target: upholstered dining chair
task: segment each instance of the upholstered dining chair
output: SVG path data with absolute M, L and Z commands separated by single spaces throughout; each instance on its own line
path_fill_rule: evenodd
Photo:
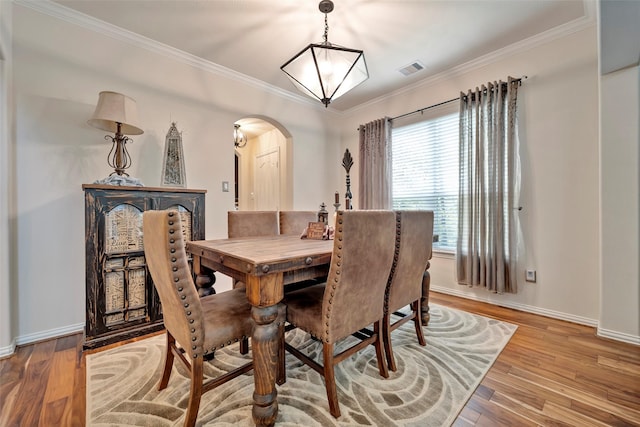
M 292 235 L 301 236 L 306 228 L 308 227 L 309 222 L 317 222 L 317 212 L 313 211 L 279 211 L 279 227 L 281 235 Z M 287 285 L 284 292 L 289 292 L 326 281 L 327 275 L 327 270 L 323 270 L 315 272 L 316 276 L 296 283 Z
M 196 420 L 202 393 L 206 392 L 252 369 L 252 362 L 248 363 L 220 376 L 204 382 L 203 371 L 204 359 L 216 350 L 250 336 L 252 332 L 253 322 L 250 312 L 251 308 L 242 288 L 199 298 L 187 260 L 181 229 L 181 223 L 177 211 L 146 211 L 143 215 L 143 240 L 146 262 L 161 301 L 167 342 L 163 373 L 159 385 L 159 391 L 167 387 L 172 369 L 173 362 L 176 357 L 188 368 L 191 382 L 189 400 L 185 417 L 184 426 L 193 426 Z
M 395 248 L 395 214 L 391 211 L 368 210 L 364 211 L 338 211 L 336 219 L 336 230 L 330 268 L 327 282 L 285 294 L 284 302 L 287 307 L 287 320 L 292 327 L 299 328 L 309 333 L 323 343 L 323 365 L 319 364 L 306 354 L 287 343 L 284 348 L 324 377 L 330 412 L 337 419 L 340 415 L 335 376 L 335 365 L 372 343 L 375 347 L 380 376 L 389 377 L 383 354 L 381 332 L 384 297 Z M 336 343 L 354 334 L 361 340 L 338 354 L 334 354 Z M 373 324 L 373 332 L 369 334 L 357 334 L 360 330 Z
M 433 234 L 433 211 L 396 211 L 396 250 L 385 296 L 385 312 L 383 324 L 383 338 L 388 368 L 393 371 L 397 369 L 391 343 L 391 332 L 407 322 L 413 320 L 419 344 L 425 347 L 426 343 L 423 332 L 421 316 L 422 279 L 431 255 Z M 407 315 L 398 311 L 408 305 L 413 310 Z M 392 316 L 400 318 L 391 324 Z
M 287 235 L 301 235 L 306 227 L 307 227 L 309 222 L 317 222 L 317 212 L 313 211 L 279 211 L 279 226 L 280 234 Z
M 228 211 L 228 237 L 232 238 L 249 237 L 274 236 L 279 234 L 278 211 Z M 243 339 L 240 344 L 240 354 L 247 354 L 249 349 L 248 344 L 248 339 Z M 235 290 L 239 288 L 246 289 L 246 284 L 240 280 L 232 279 L 232 286 Z
M 272 236 L 279 234 L 278 217 L 278 211 L 228 211 L 228 238 L 249 237 Z M 245 287 L 245 283 L 234 278 L 232 284 L 233 288 Z
M 278 211 L 228 211 L 228 238 L 245 237 L 271 236 L 279 234 L 278 221 Z

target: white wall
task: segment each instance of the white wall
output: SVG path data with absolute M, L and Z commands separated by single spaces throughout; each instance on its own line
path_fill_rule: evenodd
M 0 226 L 17 236 L 1 238 L 9 253 L 1 254 L 0 299 L 0 351 L 14 341 L 28 342 L 81 328 L 84 322 L 84 206 L 81 185 L 104 177 L 111 172 L 106 161 L 109 146 L 103 139 L 104 132 L 86 126 L 101 90 L 117 90 L 137 99 L 144 134 L 133 138 L 131 174 L 152 187 L 160 182 L 164 137 L 172 120 L 183 133 L 188 187 L 207 189 L 206 238 L 226 237 L 226 211 L 233 208 L 233 192 L 222 193 L 221 181 L 233 182 L 233 146 L 230 138 L 233 122 L 243 117 L 268 116 L 280 123 L 292 135 L 293 181 L 293 209 L 312 209 L 324 201 L 330 207 L 336 190 L 344 195 L 345 173 L 341 163 L 345 148 L 349 148 L 356 162 L 351 172 L 352 192 L 357 199 L 358 172 L 357 126 L 383 116 L 395 116 L 458 96 L 459 92 L 490 80 L 528 75 L 520 92 L 523 183 L 521 219 L 525 243 L 518 274 L 523 279 L 525 267 L 538 270 L 538 283 L 521 283 L 517 295 L 497 295 L 456 285 L 452 259 L 435 256 L 432 265 L 433 289 L 593 325 L 599 321 L 608 334 L 637 339 L 638 309 L 629 299 L 638 295 L 614 268 L 621 247 L 608 248 L 601 271 L 599 225 L 604 218 L 603 231 L 618 219 L 599 199 L 598 118 L 598 83 L 595 25 L 581 26 L 572 34 L 542 43 L 524 43 L 520 50 L 509 48 L 470 66 L 459 67 L 416 86 L 339 116 L 317 104 L 298 101 L 248 79 L 234 78 L 190 57 L 164 52 L 105 28 L 93 32 L 94 25 L 75 25 L 76 19 L 54 18 L 21 5 L 14 5 L 12 68 L 14 97 L 10 99 L 7 117 L 15 117 L 15 138 L 0 141 L 1 155 L 10 157 L 15 143 L 17 183 L 9 170 L 0 170 L 0 198 L 10 206 L 0 208 Z M 627 201 L 624 191 L 614 192 L 616 203 L 623 207 Z M 3 26 L 8 2 L 0 1 Z M 600 301 L 600 276 L 607 296 Z M 615 165 L 607 161 L 602 164 L 604 174 Z M 8 278 L 4 268 L 10 261 L 13 273 Z M 626 256 L 626 266 L 638 264 Z M 603 236 L 603 251 L 610 242 Z M 603 186 L 616 183 L 604 178 Z M 6 218 L 15 209 L 16 218 Z M 637 244 L 638 215 L 635 220 Z
M 479 66 L 464 66 L 432 79 L 425 83 L 352 112 L 341 123 L 343 143 L 354 154 L 355 164 L 352 174 L 353 189 L 357 189 L 358 151 L 357 125 L 385 116 L 392 117 L 454 98 L 461 92 L 489 81 L 527 75 L 519 93 L 522 184 L 520 219 L 525 243 L 518 267 L 519 293 L 500 295 L 458 285 L 455 280 L 454 260 L 450 257 L 433 256 L 432 265 L 432 289 L 592 325 L 596 324 L 599 317 L 599 244 L 598 147 L 598 88 L 596 27 L 593 21 L 586 24 L 578 31 L 560 38 L 550 39 L 543 44 L 525 44 L 521 49 L 495 53 L 492 59 L 485 58 Z M 537 270 L 537 283 L 524 282 L 524 271 L 529 268 Z
M 14 306 L 14 295 L 12 283 L 14 270 L 12 265 L 11 246 L 12 237 L 11 224 L 14 211 L 14 195 L 13 186 L 14 182 L 13 153 L 13 114 L 12 109 L 6 107 L 12 103 L 12 11 L 10 2 L 0 2 L 0 357 L 11 354 L 15 346 L 15 315 L 10 308 Z
M 234 121 L 242 117 L 258 115 L 270 117 L 282 124 L 292 135 L 295 160 L 305 164 L 294 166 L 293 191 L 296 205 L 315 205 L 334 194 L 324 183 L 329 142 L 326 136 L 326 113 L 320 104 L 289 99 L 254 83 L 221 75 L 191 58 L 177 60 L 174 53 L 163 54 L 108 31 L 96 32 L 20 5 L 14 5 L 14 60 L 17 157 L 17 244 L 10 248 L 18 258 L 17 295 L 17 333 L 19 342 L 26 342 L 81 328 L 85 320 L 84 209 L 82 185 L 105 177 L 111 172 L 106 160 L 110 145 L 103 140 L 105 132 L 89 127 L 86 122 L 93 112 L 100 90 L 123 92 L 137 100 L 143 135 L 133 137 L 134 143 L 128 146 L 134 163 L 128 172 L 148 186 L 159 186 L 165 136 L 173 120 L 182 132 L 188 187 L 206 190 L 206 238 L 226 237 L 226 212 L 234 207 L 233 192 L 221 192 L 221 181 L 233 182 L 233 146 L 231 136 Z M 313 157 L 313 162 L 300 160 Z
M 601 111 L 601 139 L 600 144 L 601 156 L 602 238 L 602 286 L 600 300 L 601 313 L 598 329 L 599 335 L 640 344 L 640 151 L 640 68 L 636 65 L 602 76 L 600 81 Z

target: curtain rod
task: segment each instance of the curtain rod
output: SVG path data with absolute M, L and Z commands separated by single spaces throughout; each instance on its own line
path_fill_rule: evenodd
M 391 118 L 392 121 L 401 118 L 418 113 L 421 113 L 429 109 L 444 105 L 455 101 L 459 101 L 460 97 L 458 97 L 445 101 L 426 107 L 407 113 Z M 513 79 L 513 81 L 522 84 L 522 80 L 528 79 L 526 75 L 519 78 Z

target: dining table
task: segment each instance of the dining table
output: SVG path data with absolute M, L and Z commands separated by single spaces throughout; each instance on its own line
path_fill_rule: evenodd
M 212 273 L 218 272 L 244 282 L 246 286 L 247 298 L 252 307 L 251 314 L 255 324 L 251 337 L 254 368 L 254 387 L 252 416 L 256 426 L 273 426 L 277 417 L 278 409 L 276 383 L 276 373 L 280 355 L 278 341 L 278 325 L 276 321 L 285 290 L 288 285 L 315 278 L 327 276 L 331 259 L 334 241 L 303 238 L 297 235 L 277 235 L 273 236 L 235 238 L 190 241 L 186 243 L 186 249 L 192 258 L 195 281 L 201 295 L 212 292 Z M 428 297 L 429 275 L 427 269 L 423 281 L 423 299 L 421 305 L 424 311 L 423 316 L 428 322 Z

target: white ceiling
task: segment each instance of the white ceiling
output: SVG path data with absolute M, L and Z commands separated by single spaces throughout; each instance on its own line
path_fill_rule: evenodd
M 334 0 L 335 8 L 328 16 L 329 42 L 346 47 L 364 50 L 370 76 L 368 80 L 332 103 L 328 108 L 344 111 L 403 88 L 506 47 L 584 18 L 589 14 L 583 0 Z M 189 53 L 281 89 L 301 96 L 279 67 L 310 43 L 321 42 L 324 29 L 324 16 L 318 9 L 319 0 L 89 0 L 55 0 L 58 4 Z M 397 70 L 418 60 L 425 65 L 424 69 L 406 78 Z
M 636 66 L 640 64 L 640 0 L 635 0 L 600 1 L 600 18 L 601 70 L 602 74 L 613 72 L 631 66 Z

